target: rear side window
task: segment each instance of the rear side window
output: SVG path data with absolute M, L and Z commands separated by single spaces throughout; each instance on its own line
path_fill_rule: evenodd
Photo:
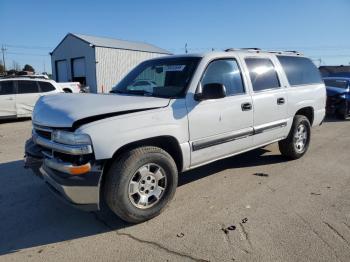
M 36 81 L 30 81 L 20 80 L 22 81 L 18 81 L 18 94 L 34 93 L 38 93 L 39 91 L 38 86 Z
M 291 86 L 299 85 L 316 84 L 323 83 L 319 71 L 314 64 L 310 59 L 304 57 L 284 56 L 277 56 L 277 57 L 283 68 L 286 74 L 288 81 Z
M 13 81 L 0 81 L 0 95 L 10 95 L 15 93 L 14 88 Z
M 280 86 L 280 82 L 276 71 L 275 68 L 270 59 L 262 58 L 246 58 L 245 61 L 248 68 L 251 81 L 252 82 L 253 90 L 257 92 L 260 91 L 271 89 L 279 88 Z
M 47 92 L 54 91 L 55 89 L 55 88 L 51 83 L 47 82 L 40 81 L 38 82 L 41 90 L 41 92 Z
M 348 82 L 347 80 L 335 79 L 325 79 L 324 81 L 326 86 L 333 87 L 341 88 L 346 89 L 348 88 Z
M 227 96 L 241 94 L 245 92 L 242 79 L 241 72 L 237 63 L 235 59 L 219 59 L 221 60 L 216 60 L 210 63 L 207 68 L 202 79 L 201 83 L 202 85 L 214 83 L 219 83 L 224 85 L 226 89 Z

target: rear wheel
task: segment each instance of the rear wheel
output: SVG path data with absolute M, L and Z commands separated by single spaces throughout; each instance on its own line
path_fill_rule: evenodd
M 176 164 L 170 155 L 165 151 L 156 147 L 141 147 L 125 153 L 112 164 L 107 174 L 105 187 L 105 198 L 110 209 L 122 219 L 128 222 L 137 223 L 148 220 L 158 215 L 166 206 L 169 201 L 173 198 L 177 185 L 178 178 Z
M 62 90 L 65 92 L 66 93 L 72 93 L 72 90 L 66 88 Z
M 311 135 L 311 126 L 309 120 L 305 116 L 301 115 L 295 115 L 293 123 L 290 132 L 287 138 L 279 142 L 279 147 L 281 154 L 291 159 L 297 159 L 301 157 L 305 154 L 308 149 L 310 141 Z

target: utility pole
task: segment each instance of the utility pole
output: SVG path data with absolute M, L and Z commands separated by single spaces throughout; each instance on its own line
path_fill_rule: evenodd
M 5 56 L 5 51 L 7 50 L 4 46 L 3 44 L 1 49 L 2 53 L 2 56 L 3 60 L 4 70 L 6 73 L 6 69 Z
M 7 51 L 7 50 L 4 46 L 3 44 L 1 50 L 2 51 L 3 63 L 4 67 L 4 71 L 6 71 L 5 55 L 5 51 Z

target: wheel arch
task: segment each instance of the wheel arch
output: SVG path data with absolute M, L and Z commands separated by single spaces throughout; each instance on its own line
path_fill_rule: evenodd
M 311 126 L 313 125 L 314 117 L 314 108 L 311 106 L 306 106 L 301 108 L 296 111 L 295 115 L 302 115 L 306 117 L 309 121 Z
M 66 93 L 73 93 L 73 91 L 69 88 L 63 88 L 62 90 Z
M 178 141 L 175 137 L 169 136 L 158 136 L 155 137 L 144 139 L 132 142 L 124 145 L 115 151 L 112 157 L 105 162 L 103 170 L 103 173 L 100 184 L 103 186 L 105 175 L 114 161 L 125 152 L 129 151 L 138 147 L 145 146 L 155 146 L 160 148 L 166 151 L 174 160 L 180 173 L 183 169 L 183 156 L 182 151 L 180 145 Z

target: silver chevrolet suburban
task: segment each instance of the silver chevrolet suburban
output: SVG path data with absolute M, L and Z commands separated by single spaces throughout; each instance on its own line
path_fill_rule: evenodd
M 25 165 L 42 177 L 52 191 L 70 204 L 86 210 L 98 210 L 101 202 L 105 201 L 111 210 L 125 221 L 136 223 L 150 219 L 158 215 L 174 196 L 178 180 L 178 174 L 214 161 L 277 142 L 282 154 L 291 159 L 297 159 L 303 156 L 308 149 L 311 137 L 311 127 L 321 125 L 325 115 L 326 89 L 317 69 L 312 61 L 297 52 L 263 51 L 259 49 L 229 49 L 222 52 L 170 56 L 152 59 L 141 63 L 107 94 L 61 94 L 42 97 L 37 103 L 32 116 L 33 126 L 32 136 L 25 144 Z

